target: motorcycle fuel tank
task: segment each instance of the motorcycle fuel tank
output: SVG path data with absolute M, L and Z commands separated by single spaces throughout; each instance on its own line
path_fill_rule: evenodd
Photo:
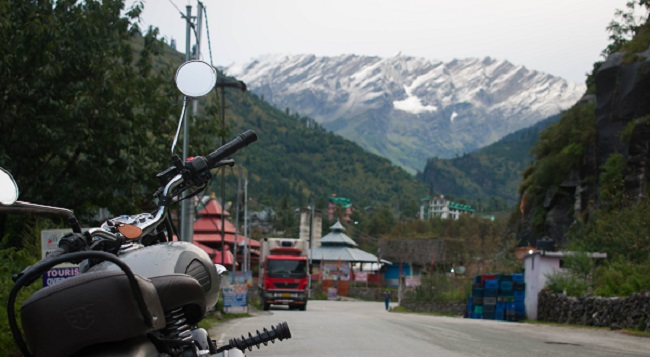
M 174 241 L 135 249 L 125 250 L 119 254 L 118 258 L 125 262 L 132 270 L 136 274 L 142 277 L 148 278 L 174 274 L 186 274 L 196 279 L 202 287 L 206 296 L 207 308 L 216 305 L 219 296 L 220 278 L 215 265 L 205 251 L 190 243 L 186 242 Z M 87 272 L 92 272 L 112 270 L 120 270 L 115 264 L 104 262 L 90 268 Z

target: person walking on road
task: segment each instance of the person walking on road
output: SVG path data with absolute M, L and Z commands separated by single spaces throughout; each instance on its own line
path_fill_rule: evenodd
M 386 310 L 389 310 L 390 298 L 390 293 L 388 291 L 384 291 L 384 295 L 385 307 Z

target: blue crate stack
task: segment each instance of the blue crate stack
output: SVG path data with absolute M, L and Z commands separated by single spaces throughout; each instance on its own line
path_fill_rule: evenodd
M 526 319 L 525 302 L 525 289 L 524 274 L 514 274 L 513 277 L 513 288 L 514 308 L 515 320 L 518 321 Z
M 477 319 L 488 319 L 508 321 L 517 321 L 525 319 L 525 286 L 523 274 L 487 274 L 476 276 L 472 286 L 472 294 L 468 299 L 467 317 Z
M 468 312 L 468 317 L 475 319 L 479 319 L 483 318 L 483 310 L 484 290 L 480 274 L 479 276 L 476 276 L 474 282 L 472 286 L 472 294 L 471 296 L 472 310 Z

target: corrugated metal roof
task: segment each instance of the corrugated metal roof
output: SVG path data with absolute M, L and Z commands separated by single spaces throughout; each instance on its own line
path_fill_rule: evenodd
M 350 238 L 342 232 L 332 232 L 321 238 L 321 245 L 326 246 L 345 246 L 358 247 L 355 241 Z
M 338 220 L 335 224 L 330 227 L 331 232 L 320 239 L 321 245 L 326 246 L 345 246 L 358 247 L 355 241 L 349 237 L 344 233 L 345 227 Z
M 319 247 L 313 247 L 310 252 L 312 260 L 329 261 L 356 262 L 378 262 L 378 258 L 374 255 L 357 248 L 338 246 L 321 246 Z

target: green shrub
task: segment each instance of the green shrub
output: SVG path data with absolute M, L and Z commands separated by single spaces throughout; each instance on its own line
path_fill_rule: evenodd
M 647 274 L 650 272 L 650 262 L 640 263 L 635 263 L 627 261 L 621 258 L 610 260 L 608 264 L 597 268 L 595 276 L 595 294 L 599 296 L 626 296 L 632 293 L 643 291 L 650 289 L 650 275 Z
M 471 279 L 464 277 L 451 277 L 446 274 L 434 274 L 428 277 L 421 278 L 421 285 L 415 288 L 414 293 L 415 300 L 428 301 L 451 302 L 465 301 L 471 292 Z
M 19 272 L 24 268 L 35 263 L 36 260 L 31 252 L 27 249 L 18 250 L 14 248 L 10 248 L 0 250 L 0 300 L 2 307 L 0 310 L 0 332 L 4 332 L 0 336 L 0 356 L 13 356 L 20 353 L 15 343 L 9 326 L 6 307 L 7 309 L 10 290 L 13 286 L 11 275 Z M 37 290 L 42 287 L 42 283 L 38 282 L 21 290 L 16 300 L 15 309 L 16 315 L 19 317 L 20 304 L 26 300 L 29 296 Z
M 32 225 L 24 227 L 26 228 L 18 233 L 12 233 L 11 236 L 15 236 L 19 238 L 22 245 L 21 249 L 14 247 L 8 247 L 0 250 L 0 303 L 2 306 L 0 309 L 0 333 L 0 356 L 13 356 L 20 353 L 15 343 L 9 327 L 7 312 L 9 293 L 13 286 L 12 275 L 21 272 L 25 267 L 35 264 L 41 257 L 40 236 L 41 230 L 53 228 L 53 223 L 47 219 L 37 218 Z M 42 287 L 42 280 L 38 280 L 29 286 L 21 289 L 16 299 L 15 310 L 18 320 L 19 327 L 21 327 L 20 323 L 19 314 L 20 305 L 32 294 Z M 6 242 L 12 241 L 16 237 L 8 237 L 11 235 L 6 235 L 2 240 L 2 248 Z
M 586 280 L 575 275 L 569 271 L 565 271 L 563 272 L 558 272 L 548 275 L 547 278 L 546 287 L 553 292 L 560 293 L 566 292 L 565 293 L 570 296 L 584 296 L 588 291 L 589 285 Z

